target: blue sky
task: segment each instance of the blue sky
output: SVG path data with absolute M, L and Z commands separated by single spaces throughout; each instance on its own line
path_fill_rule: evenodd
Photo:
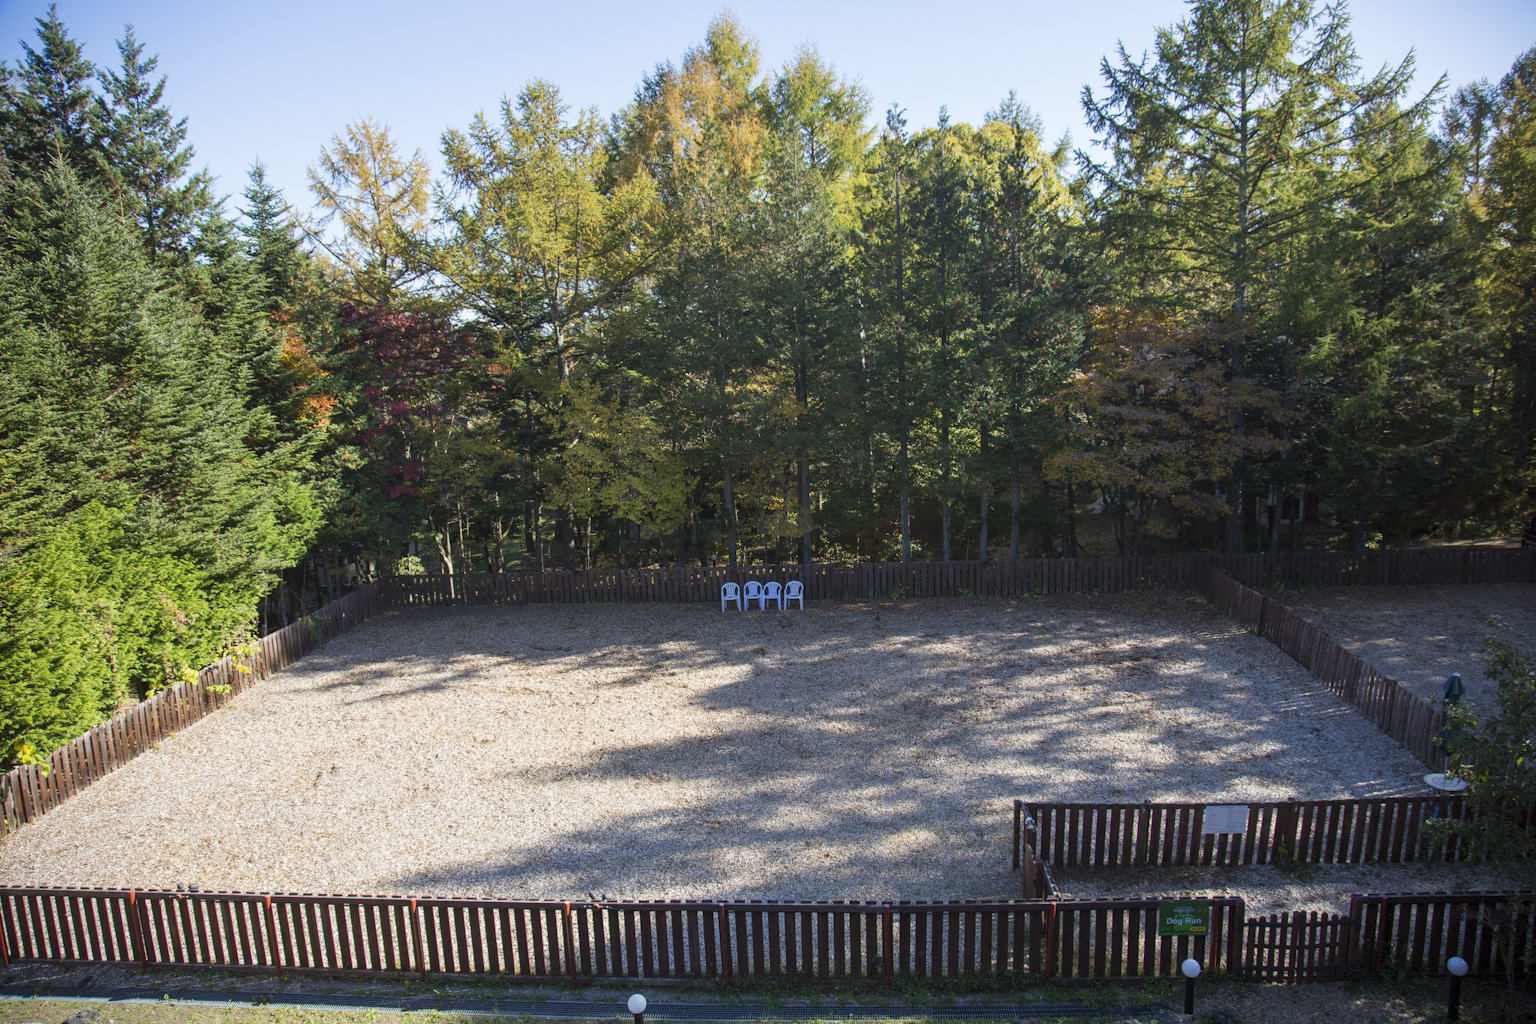
M 189 117 L 192 142 L 225 193 L 238 193 L 250 163 L 259 156 L 295 205 L 308 206 L 304 169 L 345 121 L 368 114 L 387 123 L 407 151 L 419 147 L 435 165 L 439 136 L 537 76 L 554 81 L 573 105 L 596 105 L 605 116 L 629 100 L 644 73 L 700 40 L 710 19 L 726 6 L 713 0 L 570 4 L 446 0 L 436 4 L 390 0 L 276 0 L 263 4 L 175 0 L 59 0 L 60 16 L 94 61 L 116 64 L 115 41 L 130 21 L 168 79 L 167 97 L 176 114 Z M 1070 132 L 1076 144 L 1088 141 L 1078 99 L 1083 84 L 1098 84 L 1098 62 L 1121 41 L 1135 53 L 1150 45 L 1155 27 L 1178 21 L 1185 5 L 1171 0 L 985 3 L 840 3 L 835 0 L 738 0 L 728 6 L 761 45 L 765 67 L 780 66 L 805 42 L 870 91 L 877 114 L 896 101 L 907 108 L 912 126 L 933 124 L 942 103 L 956 120 L 977 120 L 1012 88 L 1042 116 L 1048 137 Z M 1416 50 L 1421 90 L 1445 73 L 1452 87 L 1481 77 L 1498 79 L 1519 54 L 1536 43 L 1536 4 L 1495 0 L 1359 0 L 1351 6 L 1356 43 L 1368 70 Z M 14 61 L 48 5 L 42 0 L 0 0 L 0 57 Z

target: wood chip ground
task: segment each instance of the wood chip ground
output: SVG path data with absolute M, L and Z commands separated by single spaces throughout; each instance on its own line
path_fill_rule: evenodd
M 1019 877 L 1010 871 L 1011 801 L 1235 801 L 1418 793 L 1424 768 L 1268 642 L 1246 633 L 1185 593 L 983 601 L 947 600 L 815 605 L 805 611 L 728 613 L 703 605 L 548 606 L 395 610 L 345 635 L 0 844 L 0 875 L 7 883 L 152 887 L 195 882 L 208 889 L 543 898 L 673 898 L 918 899 L 1015 896 Z

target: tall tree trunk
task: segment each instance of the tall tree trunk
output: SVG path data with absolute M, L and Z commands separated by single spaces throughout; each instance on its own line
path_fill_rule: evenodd
M 941 508 L 942 526 L 942 548 L 943 560 L 947 562 L 951 560 L 951 484 L 952 454 L 950 444 L 950 411 L 946 407 L 940 414 L 941 486 L 942 500 Z
M 533 532 L 536 570 L 542 574 L 546 569 L 545 553 L 542 538 L 542 505 L 541 501 L 535 501 L 533 507 Z
M 1300 527 L 1304 526 L 1305 508 L 1305 484 L 1298 489 L 1298 501 L 1296 513 L 1291 520 L 1291 544 L 1293 553 L 1299 553 L 1301 549 L 1301 538 Z
M 452 547 L 452 537 L 450 523 L 444 522 L 443 530 L 439 531 L 433 530 L 433 538 L 448 578 L 450 599 L 456 596 L 454 579 L 455 569 Z
M 1228 554 L 1242 554 L 1245 546 L 1245 504 L 1244 495 L 1246 483 L 1245 476 L 1240 470 L 1228 481 L 1228 500 L 1232 502 L 1232 508 L 1225 520 L 1225 549 Z
M 802 525 L 802 564 L 808 565 L 812 564 L 813 549 L 811 524 L 811 504 L 809 480 L 809 462 L 808 453 L 803 448 L 799 460 L 799 484 Z
M 979 560 L 985 564 L 989 560 L 989 509 L 991 497 L 991 483 L 987 457 L 987 449 L 988 435 L 986 425 L 982 423 L 979 433 L 979 459 L 981 478 L 979 549 Z
M 729 566 L 736 567 L 738 560 L 737 552 L 738 542 L 738 537 L 736 513 L 734 502 L 734 487 L 731 469 L 728 464 L 724 469 L 724 485 L 726 509 L 728 528 L 728 550 Z
M 1011 559 L 1016 562 L 1020 557 L 1020 523 L 1019 519 L 1020 505 L 1020 469 L 1018 456 L 1016 452 L 1011 455 L 1010 476 L 1011 499 L 1010 537 L 1011 547 Z
M 459 537 L 460 571 L 466 573 L 473 572 L 472 559 L 467 542 L 466 519 L 461 508 L 459 513 L 456 517 L 456 523 Z
M 900 455 L 902 463 L 901 473 L 900 496 L 901 557 L 904 564 L 911 562 L 910 501 L 910 475 L 909 440 L 906 425 L 903 424 L 900 446 Z
M 537 565 L 535 516 L 534 512 L 535 504 L 532 500 L 525 500 L 524 505 L 523 525 L 525 554 L 521 564 L 526 568 L 531 560 Z

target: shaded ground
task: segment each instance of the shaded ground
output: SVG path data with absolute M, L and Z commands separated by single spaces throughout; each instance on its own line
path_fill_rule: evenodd
M 1495 708 L 1496 688 L 1485 676 L 1486 662 L 1481 647 L 1489 631 L 1489 617 L 1495 615 L 1505 621 L 1510 638 L 1536 650 L 1536 585 L 1516 583 L 1455 585 L 1359 587 L 1283 592 L 1274 596 L 1340 643 L 1421 696 L 1439 701 L 1448 675 L 1460 671 L 1467 691 L 1463 701 L 1480 710 Z
M 11 883 L 168 887 L 183 882 L 230 890 L 475 895 L 517 898 L 911 898 L 1012 896 L 1010 800 L 1247 800 L 1417 792 L 1423 767 L 1278 652 L 1183 593 L 1006 601 L 916 601 L 726 615 L 705 605 L 540 606 L 391 612 L 340 638 L 0 844 L 0 877 Z

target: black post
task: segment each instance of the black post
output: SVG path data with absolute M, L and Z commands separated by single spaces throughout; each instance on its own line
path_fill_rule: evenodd
M 1186 977 L 1185 994 L 1184 1013 L 1191 1016 L 1194 1014 L 1195 986 L 1195 978 Z
M 1447 1014 L 1448 1021 L 1454 1022 L 1459 1021 L 1459 1006 L 1460 1002 L 1462 977 L 1453 974 L 1450 978 L 1450 983 Z

